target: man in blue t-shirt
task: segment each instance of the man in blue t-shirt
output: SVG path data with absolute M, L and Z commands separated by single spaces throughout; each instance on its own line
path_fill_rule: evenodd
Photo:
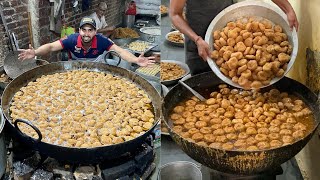
M 146 66 L 154 63 L 154 57 L 144 57 L 142 53 L 139 57 L 137 57 L 123 49 L 115 44 L 107 38 L 100 34 L 97 34 L 96 25 L 95 21 L 89 17 L 83 17 L 80 23 L 79 33 L 76 33 L 51 43 L 45 44 L 41 46 L 37 49 L 33 49 L 29 44 L 29 49 L 20 49 L 19 59 L 23 60 L 28 59 L 34 58 L 35 56 L 44 55 L 54 51 L 67 50 L 69 54 L 69 58 L 74 60 L 81 59 L 94 60 L 106 51 L 114 50 L 120 55 L 122 59 L 135 63 L 141 66 Z

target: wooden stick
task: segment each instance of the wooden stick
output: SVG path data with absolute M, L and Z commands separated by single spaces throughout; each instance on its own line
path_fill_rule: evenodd
M 32 31 L 31 16 L 29 11 L 28 14 L 28 25 L 29 37 L 31 46 L 34 47 L 33 36 Z

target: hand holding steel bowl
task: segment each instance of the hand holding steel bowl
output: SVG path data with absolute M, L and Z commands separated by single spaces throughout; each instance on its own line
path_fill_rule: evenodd
M 210 58 L 207 59 L 208 64 L 216 75 L 225 82 L 235 87 L 248 89 L 252 88 L 253 89 L 262 88 L 273 84 L 278 81 L 286 75 L 292 66 L 295 60 L 298 48 L 298 43 L 296 30 L 290 31 L 289 23 L 286 20 L 286 15 L 280 10 L 266 3 L 248 1 L 250 2 L 243 2 L 230 6 L 217 15 L 213 20 L 209 26 L 206 34 L 205 41 L 210 45 L 210 50 L 214 52 L 211 57 L 219 57 L 219 59 L 214 60 Z M 281 72 L 271 70 L 271 65 L 276 64 L 272 61 L 277 61 L 283 58 L 282 55 L 286 55 L 286 63 L 280 63 Z M 255 71 L 249 69 L 247 63 L 250 61 L 255 61 L 258 66 L 259 70 Z M 273 46 L 281 48 L 287 45 L 289 51 L 285 54 L 279 51 L 273 52 Z M 267 62 L 262 62 L 257 57 L 264 53 L 271 56 L 274 56 L 272 58 L 268 57 Z M 281 33 L 282 39 L 278 40 L 276 37 L 271 37 L 269 31 L 276 35 Z M 238 23 L 240 18 L 247 18 L 247 22 L 243 22 L 242 27 Z M 222 47 L 231 51 L 227 53 L 221 52 Z M 236 66 L 234 71 L 230 70 L 230 66 Z M 270 24 L 271 21 L 272 23 L 270 27 L 265 27 L 266 24 Z M 236 33 L 231 33 L 235 29 L 239 29 Z M 257 19 L 252 21 L 251 17 L 255 17 Z M 259 23 L 262 22 L 268 20 L 269 23 Z M 245 32 L 251 36 L 245 37 Z M 263 43 L 259 41 L 265 39 L 266 42 Z M 287 38 L 286 44 L 281 44 Z M 220 35 L 218 32 L 224 28 Z M 258 72 L 261 77 L 257 79 Z M 269 52 L 266 49 L 271 45 L 270 47 Z M 249 54 L 247 50 L 253 50 Z M 257 32 L 254 31 L 256 25 Z M 237 52 L 240 56 L 235 56 Z M 266 74 L 269 79 L 265 78 Z M 247 41 L 251 38 L 251 42 Z M 289 53 L 291 57 L 287 57 Z M 233 23 L 235 26 L 231 27 Z M 263 66 L 267 63 L 266 67 Z M 245 72 L 243 76 L 241 74 Z

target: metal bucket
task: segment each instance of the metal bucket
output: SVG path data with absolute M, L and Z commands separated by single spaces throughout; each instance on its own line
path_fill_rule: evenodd
M 199 167 L 195 164 L 191 162 L 185 161 L 177 161 L 169 163 L 168 163 L 162 166 L 160 169 L 158 176 L 158 180 L 169 180 L 167 179 L 174 180 L 201 180 L 202 178 L 202 174 Z
M 124 26 L 130 28 L 132 28 L 134 26 L 135 20 L 135 15 L 125 15 L 124 18 Z

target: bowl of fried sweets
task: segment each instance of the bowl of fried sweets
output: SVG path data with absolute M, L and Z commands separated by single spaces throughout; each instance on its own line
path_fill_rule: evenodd
M 161 60 L 160 67 L 161 67 L 160 74 L 161 83 L 168 86 L 176 84 L 176 83 L 190 72 L 189 67 L 184 63 L 179 61 L 173 60 Z
M 285 14 L 278 8 L 267 3 L 250 1 L 245 1 L 229 6 L 221 12 L 213 19 L 206 32 L 205 41 L 209 44 L 211 53 L 207 60 L 210 67 L 217 76 L 225 82 L 235 87 L 246 89 L 257 89 L 265 87 L 275 83 L 285 76 L 293 65 L 297 55 L 298 45 L 298 41 L 297 34 L 295 29 L 291 30 Z
M 179 31 L 171 31 L 173 32 L 169 32 L 166 36 L 166 40 L 167 40 L 169 44 L 176 46 L 183 47 L 184 45 L 184 35 Z

